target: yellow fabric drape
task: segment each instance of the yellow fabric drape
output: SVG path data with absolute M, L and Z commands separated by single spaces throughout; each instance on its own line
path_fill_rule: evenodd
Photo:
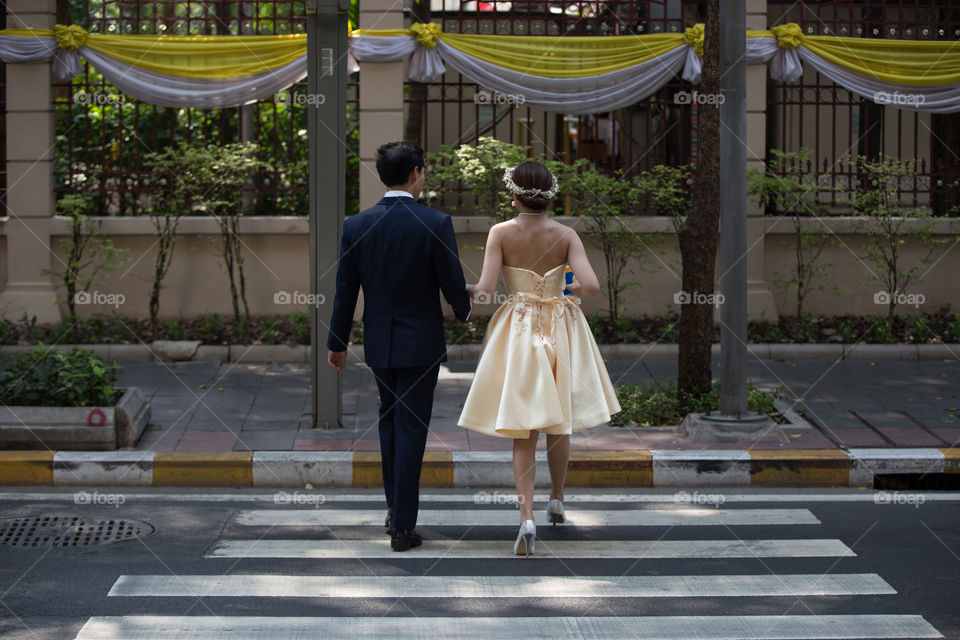
M 915 85 L 931 85 L 950 84 L 960 82 L 960 41 L 931 41 L 897 40 L 835 36 L 818 36 L 802 34 L 796 24 L 781 25 L 790 29 L 756 30 L 747 31 L 747 37 L 777 37 L 780 47 L 793 48 L 801 44 L 812 53 L 824 59 L 870 77 L 896 84 Z
M 441 32 L 439 25 L 416 25 L 416 30 L 357 30 L 354 35 L 379 36 L 413 35 L 426 47 L 434 46 L 438 40 L 466 54 L 494 65 L 532 75 L 555 78 L 575 78 L 612 72 L 656 58 L 688 43 L 702 51 L 702 33 L 696 25 L 684 33 L 652 34 L 637 36 L 514 36 L 447 34 Z M 112 35 L 88 34 L 80 27 L 57 25 L 57 30 L 25 29 L 5 29 L 0 35 L 55 37 L 60 47 L 69 51 L 85 46 L 118 61 L 160 74 L 192 78 L 233 79 L 266 72 L 287 65 L 306 54 L 306 35 L 258 36 L 196 36 Z M 960 42 L 898 40 L 806 35 L 793 23 L 766 30 L 750 30 L 746 37 L 775 37 L 781 47 L 794 48 L 801 44 L 812 53 L 826 60 L 867 76 L 899 85 L 940 85 L 960 82 Z
M 434 23 L 429 25 L 414 25 L 414 30 L 356 30 L 351 33 L 355 36 L 415 36 L 421 44 L 438 40 L 466 54 L 494 65 L 531 75 L 558 78 L 573 78 L 606 73 L 629 67 L 663 55 L 685 44 L 685 38 L 699 45 L 702 51 L 702 27 L 698 35 L 695 27 L 688 36 L 682 33 L 652 34 L 637 36 L 531 36 L 444 34 L 438 25 Z
M 116 60 L 146 70 L 171 76 L 218 79 L 233 79 L 263 73 L 291 63 L 306 54 L 306 34 L 271 36 L 167 36 L 139 35 L 135 36 L 88 34 L 82 45 Z M 0 31 L 0 35 L 51 37 L 56 36 L 52 30 L 29 29 L 10 29 Z M 66 35 L 62 32 L 60 38 L 71 38 L 74 43 L 83 37 L 76 33 Z
M 437 36 L 442 42 L 466 54 L 497 66 L 532 75 L 555 78 L 573 78 L 607 73 L 636 65 L 668 53 L 684 44 L 684 35 L 679 33 L 636 36 L 484 36 L 444 33 Z

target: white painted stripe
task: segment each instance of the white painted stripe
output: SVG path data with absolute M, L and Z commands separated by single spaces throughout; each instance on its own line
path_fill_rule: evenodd
M 705 506 L 684 506 L 674 509 L 643 509 L 597 510 L 568 509 L 566 513 L 567 526 L 650 526 L 717 525 L 785 525 L 820 524 L 819 520 L 807 509 L 722 509 Z M 235 519 L 236 524 L 254 526 L 383 526 L 385 512 L 381 510 L 332 509 L 320 508 L 244 510 L 238 512 Z M 505 509 L 473 510 L 420 510 L 417 523 L 424 526 L 514 526 L 519 524 L 518 510 L 509 507 Z
M 318 598 L 505 598 L 728 597 L 861 595 L 896 594 L 895 590 L 876 573 L 857 574 L 790 574 L 614 576 L 327 576 L 268 574 L 192 575 L 121 575 L 110 590 L 108 596 L 163 597 L 295 597 Z
M 353 456 L 351 451 L 325 452 L 309 452 L 305 456 L 304 452 L 276 451 L 257 451 L 252 454 L 252 464 L 253 486 L 258 487 L 303 487 L 309 484 L 326 487 L 352 487 Z
M 154 451 L 89 452 L 58 451 L 54 454 L 52 464 L 53 484 L 59 486 L 152 486 Z
M 916 449 L 854 448 L 850 450 L 851 461 L 850 478 L 850 486 L 872 486 L 875 474 L 904 473 L 943 473 L 945 462 L 943 453 L 937 449 L 928 448 Z
M 933 448 L 852 448 L 847 450 L 849 455 L 852 459 L 863 458 L 897 460 L 908 459 L 930 461 L 943 460 L 943 454 L 939 449 Z
M 649 451 L 653 460 L 667 460 L 681 462 L 689 461 L 693 462 L 707 460 L 742 461 L 750 461 L 751 459 L 749 452 L 745 450 L 666 450 L 654 449 Z
M 645 640 L 661 639 L 680 640 L 813 640 L 878 638 L 943 638 L 941 634 L 920 615 L 758 615 L 754 616 L 641 616 L 607 617 L 400 617 L 387 616 L 351 617 L 179 616 L 106 616 L 90 618 L 76 636 L 77 640 L 165 640 L 206 640 L 225 636 L 232 640 L 271 640 L 285 638 L 395 640 L 399 638 L 425 637 L 449 640 L 475 640 L 479 638 L 522 638 L 532 640 L 595 640 L 611 638 Z
M 672 558 L 678 559 L 774 557 L 845 557 L 856 556 L 855 552 L 838 539 L 797 539 L 793 540 L 693 540 L 593 541 L 553 541 L 537 540 L 536 556 L 552 558 Z M 320 540 L 296 539 L 221 540 L 204 556 L 209 557 L 269 558 L 397 558 L 386 537 L 382 540 Z M 431 540 L 411 557 L 470 559 L 511 557 L 513 540 Z
M 788 494 L 766 493 L 761 488 L 757 493 L 745 494 L 733 494 L 714 491 L 714 495 L 722 496 L 725 503 L 778 503 L 811 502 L 823 503 L 838 502 L 876 502 L 877 491 L 860 491 L 856 493 L 843 493 L 851 489 L 836 489 L 837 493 L 800 493 Z M 249 503 L 279 503 L 276 496 L 282 490 L 266 493 L 247 490 L 239 490 L 235 493 L 143 493 L 116 491 L 115 495 L 123 495 L 129 502 L 226 502 Z M 665 493 L 660 489 L 647 493 L 569 494 L 563 503 L 593 505 L 600 503 L 678 503 L 677 495 L 680 490 Z M 378 489 L 365 493 L 338 493 L 334 490 L 321 492 L 299 490 L 302 495 L 322 495 L 324 503 L 340 503 L 361 502 L 383 503 L 383 491 Z M 29 491 L 31 492 L 0 492 L 0 501 L 73 501 L 75 493 Z M 420 498 L 421 503 L 462 502 L 477 504 L 476 492 L 458 493 L 422 493 Z M 913 496 L 923 496 L 926 502 L 945 502 L 960 501 L 960 492 L 909 492 Z M 535 496 L 536 504 L 547 504 L 547 494 Z M 293 489 L 284 489 L 287 494 L 292 493 Z M 708 488 L 701 488 L 701 492 L 709 492 Z

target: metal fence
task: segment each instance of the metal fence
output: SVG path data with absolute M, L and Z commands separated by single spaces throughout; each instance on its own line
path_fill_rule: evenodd
M 801 171 L 811 178 L 820 175 L 829 186 L 840 188 L 840 192 L 820 192 L 820 203 L 837 212 L 845 212 L 849 189 L 856 189 L 860 181 L 856 167 L 845 160 L 849 157 L 865 156 L 874 160 L 882 155 L 916 160 L 917 176 L 901 181 L 901 202 L 906 205 L 929 205 L 937 215 L 957 215 L 960 174 L 960 114 L 924 114 L 877 104 L 845 90 L 808 67 L 797 83 L 783 84 L 770 81 L 768 85 L 767 146 L 787 151 L 812 150 L 810 161 Z M 797 22 L 805 34 L 916 40 L 960 40 L 960 0 L 897 2 L 866 0 L 841 0 L 799 3 L 782 0 L 768 0 L 768 17 L 770 25 Z
M 621 170 L 628 176 L 656 164 L 696 164 L 696 105 L 678 104 L 674 94 L 690 89 L 688 83 L 672 82 L 649 98 L 626 109 L 587 116 L 568 116 L 531 109 L 515 101 L 495 104 L 481 88 L 451 71 L 434 83 L 407 83 L 407 139 L 419 139 L 427 150 L 436 150 L 442 145 L 476 144 L 482 135 L 530 147 L 530 154 L 569 160 L 587 158 L 605 173 Z M 772 148 L 788 151 L 811 150 L 811 161 L 803 170 L 807 178 L 824 173 L 827 184 L 847 190 L 858 185 L 857 169 L 845 160 L 849 157 L 889 155 L 916 160 L 917 176 L 903 182 L 904 204 L 929 205 L 938 215 L 957 214 L 960 179 L 960 116 L 922 114 L 879 105 L 846 91 L 808 68 L 800 81 L 789 85 L 768 81 L 766 149 L 755 150 L 764 156 Z M 612 35 L 675 32 L 704 19 L 700 2 L 617 0 L 605 2 L 546 2 L 540 1 L 488 2 L 433 0 L 430 12 L 412 11 L 411 20 L 440 22 L 445 32 L 523 35 Z M 881 38 L 957 40 L 960 35 L 960 0 L 882 2 L 877 0 L 843 0 L 802 3 L 784 0 L 768 0 L 768 26 L 797 21 L 806 33 Z M 845 212 L 849 193 L 824 191 L 817 197 L 836 213 Z M 444 202 L 456 206 L 472 199 L 462 192 Z
M 695 120 L 692 106 L 674 99 L 676 92 L 689 90 L 689 85 L 677 79 L 643 101 L 628 108 L 585 116 L 573 116 L 537 110 L 522 104 L 522 96 L 504 97 L 502 102 L 452 70 L 433 83 L 406 82 L 405 98 L 407 110 L 406 139 L 418 139 L 426 151 L 436 151 L 443 145 L 475 144 L 484 136 L 529 147 L 531 156 L 546 154 L 548 158 L 572 161 L 585 157 L 605 172 L 621 171 L 631 176 L 656 164 L 686 164 L 695 160 Z M 482 2 L 450 0 L 434 0 L 429 11 L 412 11 L 412 20 L 440 22 L 445 33 L 520 35 L 619 35 L 682 32 L 685 26 L 700 20 L 696 3 L 677 0 L 616 0 L 605 2 L 546 2 L 542 0 L 516 0 L 512 2 Z M 445 206 L 469 204 L 471 197 L 461 191 L 444 199 Z
M 306 93 L 306 79 L 274 97 L 241 107 L 211 110 L 167 108 L 148 104 L 118 93 L 88 64 L 82 73 L 71 82 L 55 84 L 57 147 L 55 173 L 58 194 L 85 191 L 94 195 L 96 214 L 125 216 L 146 214 L 149 199 L 145 155 L 182 142 L 194 146 L 214 146 L 243 141 L 255 143 L 266 168 L 251 181 L 245 197 L 245 213 L 306 215 L 308 186 L 307 149 L 307 107 L 289 98 L 293 93 Z M 257 35 L 305 33 L 306 26 L 305 3 L 287 0 L 152 2 L 133 0 L 73 0 L 67 5 L 69 20 L 96 34 Z M 347 107 L 354 123 L 346 138 L 356 146 L 357 82 L 351 82 L 352 98 Z M 353 169 L 348 176 L 348 199 L 356 208 L 357 190 L 356 151 L 351 156 Z

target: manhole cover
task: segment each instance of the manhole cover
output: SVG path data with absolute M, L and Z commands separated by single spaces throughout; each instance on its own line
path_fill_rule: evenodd
M 43 547 L 73 547 L 112 543 L 144 537 L 151 534 L 156 529 L 150 524 L 142 521 L 126 519 L 104 520 L 68 515 L 64 516 L 35 516 L 0 520 L 0 546 Z

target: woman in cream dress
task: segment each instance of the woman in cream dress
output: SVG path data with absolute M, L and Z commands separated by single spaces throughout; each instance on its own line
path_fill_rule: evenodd
M 513 438 L 513 465 L 522 523 L 514 547 L 515 554 L 528 555 L 534 552 L 535 530 L 532 508 L 534 487 L 535 453 L 539 433 L 545 433 L 552 487 L 546 515 L 554 524 L 564 522 L 562 500 L 572 432 L 605 423 L 621 408 L 586 318 L 572 296 L 564 296 L 565 266 L 569 263 L 575 278 L 566 288 L 575 296 L 588 297 L 597 294 L 600 286 L 577 232 L 545 215 L 544 210 L 558 190 L 554 175 L 542 164 L 527 161 L 505 172 L 504 181 L 519 212 L 516 218 L 493 226 L 488 236 L 480 282 L 466 287 L 476 303 L 491 301 L 502 269 L 508 295 L 488 323 L 477 371 L 458 422 L 459 426 L 492 436 Z

